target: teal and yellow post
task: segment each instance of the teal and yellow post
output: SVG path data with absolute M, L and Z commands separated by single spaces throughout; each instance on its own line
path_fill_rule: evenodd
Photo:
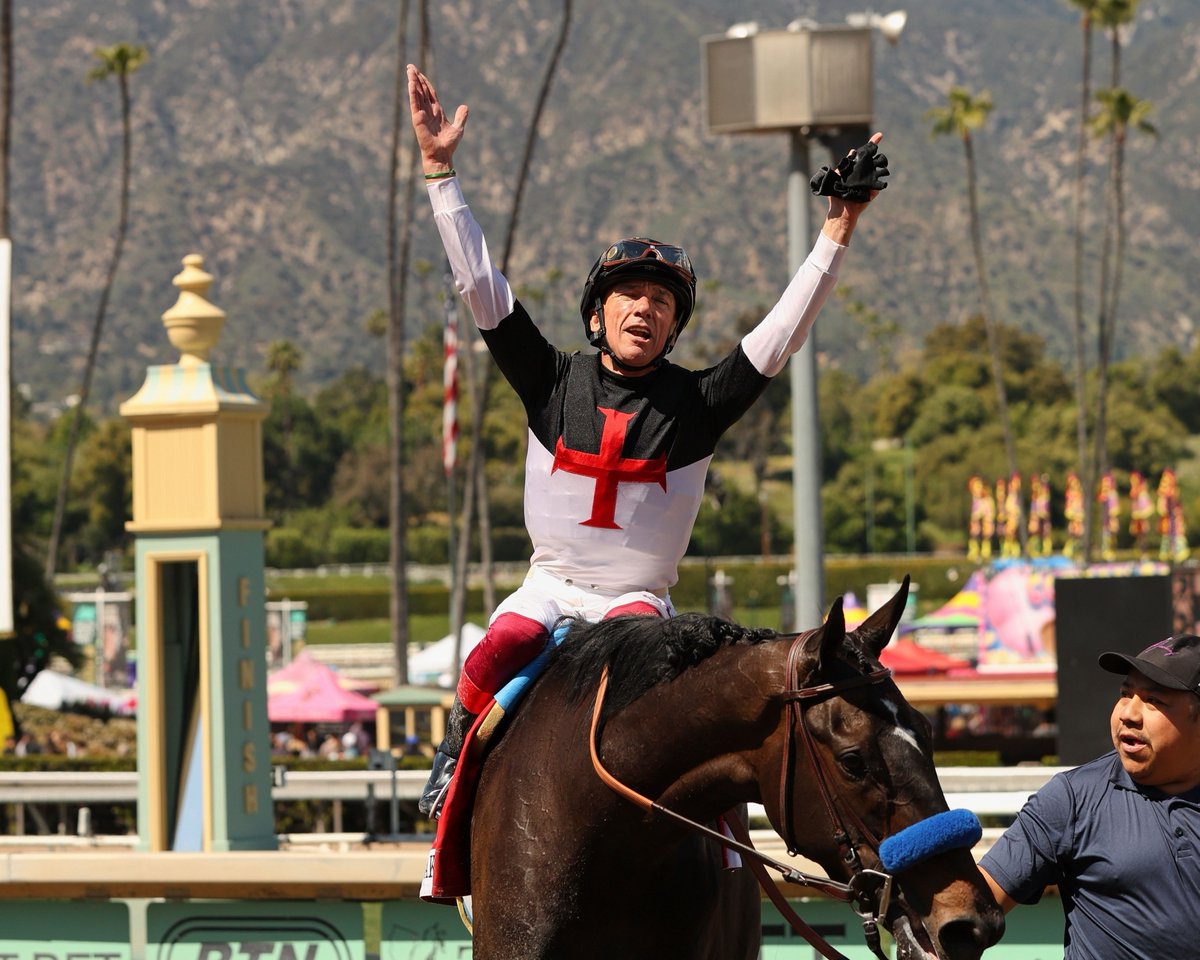
M 218 340 L 226 314 L 206 298 L 212 279 L 199 255 L 189 255 L 173 282 L 179 289 L 178 301 L 162 315 L 169 339 L 181 353 L 178 363 L 149 367 L 143 387 L 119 409 L 132 426 L 133 517 L 126 527 L 135 535 L 138 639 L 138 828 L 141 848 L 151 850 L 226 851 L 275 848 L 265 669 L 264 505 L 261 425 L 267 408 L 247 387 L 242 370 L 210 364 L 209 353 Z

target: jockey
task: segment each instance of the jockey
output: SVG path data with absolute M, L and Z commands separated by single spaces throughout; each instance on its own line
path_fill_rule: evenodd
M 452 162 L 468 116 L 465 104 L 448 118 L 429 80 L 410 64 L 408 82 L 412 118 L 436 224 L 456 282 L 495 361 L 521 399 L 529 421 L 525 477 L 525 523 L 534 548 L 530 571 L 521 587 L 496 607 L 484 638 L 466 659 L 420 810 L 431 816 L 438 808 L 473 720 L 507 681 L 545 647 L 549 630 L 561 616 L 597 619 L 622 614 L 673 616 L 670 594 L 701 503 L 708 466 L 718 438 L 746 412 L 805 339 L 831 289 L 858 218 L 887 175 L 886 160 L 877 151 L 878 135 L 825 178 L 834 181 L 821 238 L 772 311 L 723 361 L 703 371 L 687 371 L 666 359 L 694 311 L 696 279 L 689 257 L 681 247 L 640 236 L 617 240 L 595 261 L 584 284 L 580 307 L 585 334 L 598 353 L 563 353 L 547 342 L 490 258 L 483 234 L 465 201 Z

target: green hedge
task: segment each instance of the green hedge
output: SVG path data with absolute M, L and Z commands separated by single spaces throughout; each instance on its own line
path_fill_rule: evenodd
M 286 599 L 307 602 L 307 619 L 311 621 L 326 620 L 342 621 L 386 618 L 390 616 L 390 590 L 388 578 L 379 576 L 376 583 L 339 586 L 337 577 L 330 577 L 330 586 L 280 589 L 276 587 L 268 588 L 268 600 Z M 448 607 L 448 588 L 435 584 L 410 585 L 408 596 L 410 614 L 444 614 Z M 468 590 L 467 610 L 482 609 L 483 596 L 481 587 Z
M 906 573 L 918 587 L 918 597 L 923 610 L 939 606 L 959 591 L 976 566 L 962 558 L 916 555 L 879 558 L 828 557 L 825 563 L 825 591 L 828 604 L 837 597 L 853 591 L 861 603 L 866 601 L 866 585 L 901 580 Z M 714 559 L 702 564 L 689 564 L 681 568 L 679 582 L 672 589 L 672 598 L 679 609 L 699 610 L 709 608 L 709 579 L 719 569 L 734 580 L 732 588 L 736 606 L 769 606 L 781 603 L 782 589 L 779 579 L 787 576 L 791 568 L 790 562 L 745 560 L 737 559 L 727 561 Z
M 922 612 L 939 606 L 959 590 L 976 567 L 962 558 L 921 556 L 882 558 L 827 558 L 825 566 L 826 595 L 829 600 L 852 591 L 864 603 L 868 584 L 901 580 L 907 572 L 919 589 L 918 597 Z M 777 606 L 781 601 L 779 578 L 786 576 L 790 568 L 789 562 L 733 559 L 687 564 L 681 567 L 679 580 L 670 593 L 679 610 L 707 610 L 709 606 L 709 581 L 718 569 L 732 578 L 735 606 Z M 269 598 L 307 601 L 309 620 L 351 620 L 389 617 L 389 583 L 383 576 L 365 584 L 359 579 L 345 585 L 333 576 L 325 584 L 283 590 L 272 586 Z M 409 587 L 409 610 L 415 614 L 443 614 L 448 606 L 447 587 L 437 584 L 418 584 Z M 483 609 L 482 590 L 474 587 L 469 593 L 467 609 Z M 500 584 L 500 593 L 507 594 L 516 584 Z
M 289 527 L 269 529 L 265 542 L 266 565 L 280 569 L 306 568 L 326 564 L 388 563 L 390 559 L 390 532 L 382 529 L 342 527 L 335 528 L 326 536 Z M 405 542 L 410 562 L 426 564 L 445 564 L 449 555 L 449 533 L 444 525 L 427 525 L 411 529 Z M 492 530 L 493 559 L 503 562 L 528 560 L 532 552 L 532 546 L 524 527 L 498 527 Z M 473 544 L 472 560 L 479 561 L 478 544 Z
M 330 538 L 329 549 L 335 563 L 388 563 L 390 556 L 390 535 L 389 530 L 353 528 L 338 528 L 333 531 Z
M 21 757 L 6 755 L 0 756 L 0 770 L 8 772 L 124 772 L 136 770 L 136 757 L 131 755 L 123 757 L 106 755 L 102 756 L 86 756 L 70 757 L 58 754 L 34 754 Z

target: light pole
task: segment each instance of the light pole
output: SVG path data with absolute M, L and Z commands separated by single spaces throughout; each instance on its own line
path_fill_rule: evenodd
M 867 139 L 872 116 L 873 66 L 873 29 L 877 27 L 893 42 L 903 25 L 904 15 L 899 12 L 882 17 L 866 17 L 852 26 L 819 26 L 806 21 L 794 21 L 786 30 L 760 31 L 755 23 L 739 24 L 722 36 L 701 38 L 707 127 L 713 133 L 789 133 L 789 164 L 787 182 L 788 259 L 790 275 L 803 265 L 811 241 L 809 221 L 809 138 L 815 136 L 838 158 Z M 815 333 L 790 360 L 792 430 L 795 591 L 795 630 L 820 624 L 824 607 L 823 562 L 823 530 L 821 516 L 819 423 L 817 405 Z

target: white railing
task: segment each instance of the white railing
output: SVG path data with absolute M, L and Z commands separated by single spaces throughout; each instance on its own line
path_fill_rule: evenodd
M 137 772 L 0 772 L 0 803 L 116 803 L 137 801 Z M 939 779 L 951 807 L 961 806 L 983 814 L 1014 814 L 1028 797 L 1056 773 L 1069 768 L 1041 766 L 1012 767 L 947 767 L 939 770 Z M 282 801 L 308 799 L 331 800 L 362 800 L 367 796 L 367 785 L 374 785 L 376 798 L 390 795 L 392 773 L 386 770 L 339 770 L 335 771 L 287 771 L 283 785 L 272 788 L 274 799 Z M 428 773 L 422 770 L 396 770 L 397 797 L 406 801 L 418 799 Z
M 137 801 L 138 773 L 129 772 L 0 772 L 0 803 L 128 803 Z M 312 799 L 323 800 L 364 800 L 368 785 L 373 785 L 377 799 L 390 797 L 392 772 L 385 770 L 337 770 L 333 771 L 288 771 L 284 776 L 284 784 L 273 788 L 273 799 L 280 801 Z M 396 770 L 397 796 L 402 800 L 416 800 L 429 775 L 425 770 Z
M 138 792 L 137 772 L 0 772 L 0 804 L 72 804 L 135 803 Z M 1065 767 L 1021 766 L 1017 767 L 947 767 L 939 770 L 939 778 L 950 808 L 967 808 L 979 815 L 1014 816 L 1026 799 Z M 273 800 L 365 801 L 370 792 L 381 806 L 380 820 L 388 820 L 386 809 L 392 798 L 392 772 L 384 770 L 287 771 L 282 784 L 273 787 Z M 419 798 L 427 778 L 426 770 L 395 771 L 396 800 L 411 803 Z M 100 838 L 66 837 L 59 837 L 63 844 L 96 843 Z M 33 840 L 30 836 L 0 837 L 0 846 Z M 751 805 L 751 820 L 760 822 L 766 817 L 760 805 Z M 328 835 L 312 835 L 312 840 L 329 840 Z M 299 834 L 288 837 L 293 842 L 304 843 Z M 49 842 L 49 838 L 37 837 L 37 843 Z

